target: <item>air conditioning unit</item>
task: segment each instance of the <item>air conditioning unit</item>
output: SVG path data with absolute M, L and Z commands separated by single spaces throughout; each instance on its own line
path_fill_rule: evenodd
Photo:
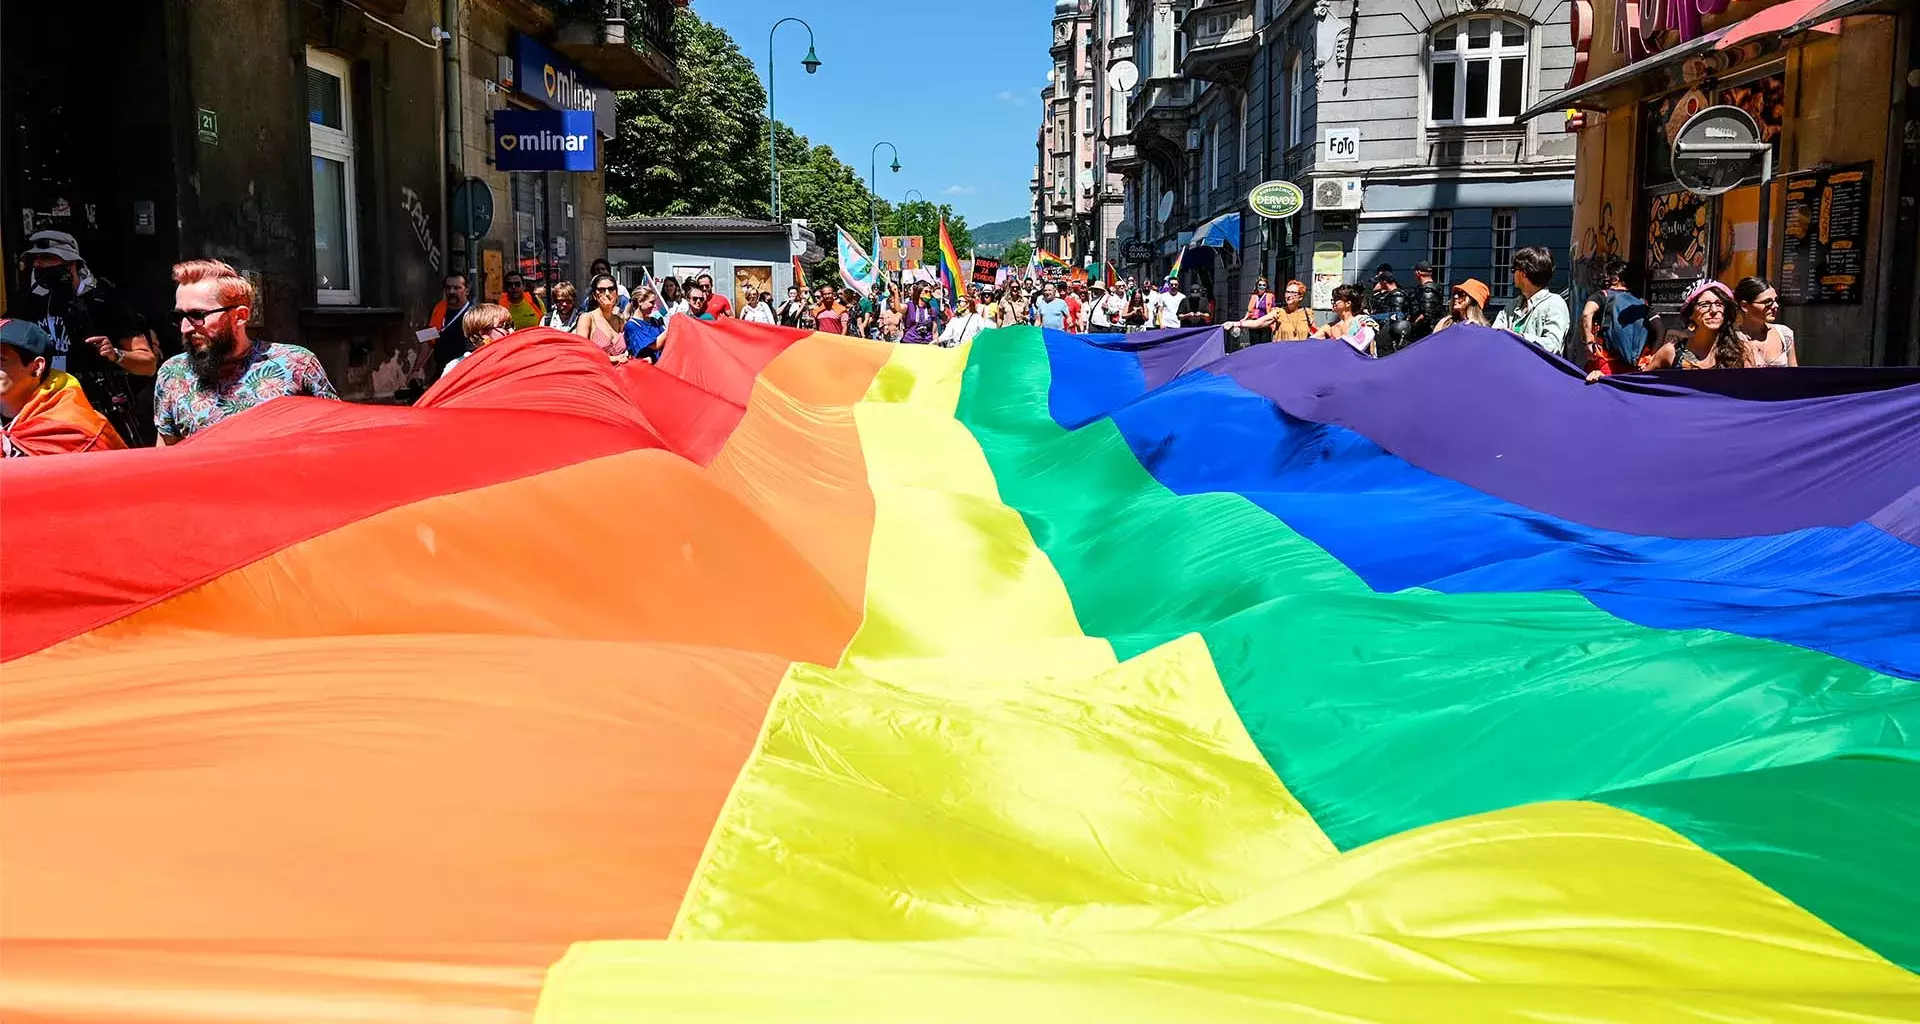
M 1340 211 L 1358 211 L 1362 209 L 1364 187 L 1362 179 L 1355 177 L 1317 179 L 1313 187 L 1313 209 L 1317 212 Z

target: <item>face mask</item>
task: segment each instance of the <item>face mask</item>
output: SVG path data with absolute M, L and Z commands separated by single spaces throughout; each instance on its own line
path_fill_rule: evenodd
M 74 287 L 74 279 L 71 269 L 63 265 L 50 267 L 39 268 L 32 271 L 32 290 L 34 294 L 44 297 L 51 296 L 63 297 L 72 295 Z

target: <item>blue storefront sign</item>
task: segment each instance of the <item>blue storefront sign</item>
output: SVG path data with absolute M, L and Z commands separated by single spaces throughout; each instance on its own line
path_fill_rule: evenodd
M 513 44 L 514 92 L 553 110 L 580 110 L 592 112 L 594 124 L 600 135 L 611 138 L 615 132 L 614 92 L 563 57 L 529 36 L 516 33 Z
M 493 130 L 495 166 L 502 171 L 592 171 L 597 169 L 598 141 L 592 110 L 502 110 L 494 114 Z

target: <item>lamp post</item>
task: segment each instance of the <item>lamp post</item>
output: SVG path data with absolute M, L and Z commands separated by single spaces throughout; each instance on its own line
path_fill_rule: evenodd
M 903 204 L 912 201 L 911 197 L 915 195 L 919 195 L 922 201 L 926 201 L 924 194 L 917 189 L 909 189 L 903 196 Z
M 869 184 L 870 200 L 870 222 L 878 231 L 877 212 L 877 154 L 880 147 L 886 145 L 892 152 L 891 170 L 897 174 L 901 169 L 897 147 L 891 142 L 884 141 L 874 144 L 871 154 Z
M 769 122 L 770 198 L 770 209 L 773 220 L 778 221 L 780 216 L 779 195 L 779 177 L 777 165 L 777 125 L 774 114 L 774 36 L 780 26 L 789 22 L 795 22 L 807 29 L 809 36 L 809 50 L 801 63 L 809 75 L 816 73 L 822 62 L 817 58 L 812 27 L 805 20 L 795 17 L 786 17 L 774 23 L 769 32 L 769 58 L 767 66 L 768 118 Z

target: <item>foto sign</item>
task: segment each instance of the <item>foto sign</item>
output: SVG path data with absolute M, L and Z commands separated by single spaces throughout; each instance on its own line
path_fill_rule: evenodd
M 1720 105 L 1701 110 L 1686 121 L 1672 144 L 1672 170 L 1680 184 L 1694 194 L 1702 196 L 1720 195 L 1750 180 L 1766 181 L 1771 175 L 1772 146 L 1763 140 L 1758 124 L 1748 112 L 1738 106 Z
M 597 169 L 597 138 L 592 111 L 501 110 L 495 113 L 493 125 L 495 166 L 501 171 L 592 171 Z
M 1249 206 L 1259 216 L 1270 219 L 1285 219 L 1295 216 L 1304 206 L 1305 198 L 1301 189 L 1290 181 L 1282 180 L 1272 180 L 1256 186 L 1249 195 Z
M 1323 151 L 1325 161 L 1329 163 L 1359 163 L 1359 129 L 1348 127 L 1346 128 L 1327 128 L 1323 130 Z

